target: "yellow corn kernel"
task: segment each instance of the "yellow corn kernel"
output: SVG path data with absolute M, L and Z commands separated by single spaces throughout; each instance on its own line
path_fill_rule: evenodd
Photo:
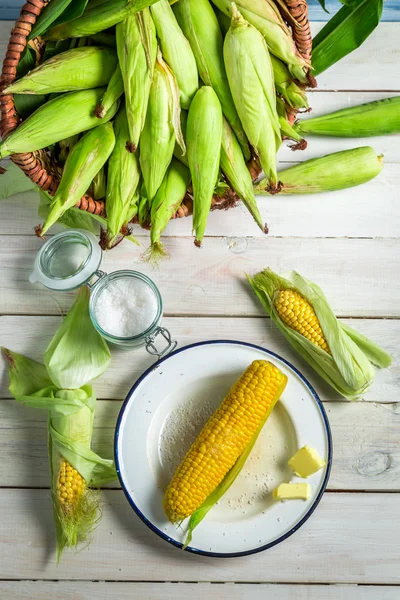
M 62 506 L 62 510 L 66 513 L 70 512 L 75 508 L 82 496 L 85 490 L 85 482 L 81 475 L 64 459 L 62 459 L 58 476 L 57 487 L 57 494 L 59 502 Z
M 287 377 L 275 366 L 269 362 L 260 360 L 252 363 L 241 377 L 234 385 L 222 403 L 206 424 L 176 471 L 166 491 L 164 499 L 164 509 L 171 522 L 178 522 L 193 514 L 223 479 L 244 451 L 255 434 L 269 415 L 287 383 Z M 261 393 L 256 397 L 250 386 Z
M 326 341 L 318 319 L 313 308 L 305 299 L 301 294 L 293 290 L 288 289 L 277 292 L 274 301 L 275 308 L 281 320 L 288 326 L 298 332 L 311 342 L 330 354 L 331 354 L 329 347 Z

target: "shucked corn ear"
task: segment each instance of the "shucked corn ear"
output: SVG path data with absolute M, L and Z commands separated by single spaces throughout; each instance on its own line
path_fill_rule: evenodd
M 221 160 L 221 169 L 233 189 L 238 195 L 247 208 L 262 231 L 266 233 L 267 229 L 262 220 L 254 194 L 252 178 L 245 162 L 240 146 L 234 133 L 224 118 L 222 133 Z
M 64 52 L 51 58 L 32 71 L 6 88 L 2 93 L 44 94 L 65 92 L 102 87 L 107 84 L 117 64 L 117 55 L 111 48 L 83 47 Z
M 103 119 L 99 120 L 95 115 L 95 109 L 104 93 L 104 88 L 72 92 L 57 97 L 43 105 L 17 127 L 5 140 L 0 143 L 0 158 L 16 153 L 32 152 L 49 146 L 66 138 L 98 126 L 110 120 L 115 114 L 118 108 L 117 103 L 113 105 Z
M 195 233 L 195 244 L 200 246 L 203 240 L 215 186 L 217 181 L 219 170 L 223 120 L 221 106 L 217 96 L 213 89 L 208 86 L 203 86 L 197 93 L 189 109 L 187 124 L 186 137 L 188 160 L 192 179 L 193 197 L 193 229 Z
M 266 44 L 260 33 L 244 19 L 233 3 L 231 27 L 225 38 L 224 45 L 224 57 L 228 78 L 237 110 L 249 140 L 259 158 L 266 176 L 272 188 L 276 188 L 277 184 L 276 159 L 276 152 L 281 142 L 280 128 L 276 106 L 276 97 L 272 65 Z
M 129 143 L 129 129 L 126 114 L 125 106 L 123 103 L 114 121 L 114 127 L 116 142 L 108 162 L 108 173 L 106 203 L 107 211 L 107 242 L 111 248 L 128 217 L 128 213 L 132 211 L 132 201 L 136 194 L 140 179 L 141 174 L 139 164 L 139 158 L 137 154 L 130 152 L 126 145 Z
M 179 90 L 172 72 L 163 60 L 160 51 L 157 57 L 150 93 L 145 123 L 140 140 L 140 163 L 148 198 L 151 203 L 159 188 L 172 158 L 176 138 L 184 151 L 185 147 L 180 129 L 180 117 Z
M 41 233 L 44 235 L 65 211 L 74 206 L 87 191 L 92 180 L 107 161 L 115 145 L 115 137 L 112 124 L 106 123 L 95 128 L 85 134 L 77 144 L 73 147 L 66 160 L 60 184 L 51 204 L 50 212 L 45 222 Z
M 157 0 L 104 0 L 97 2 L 92 0 L 88 5 L 81 17 L 54 27 L 48 30 L 43 36 L 45 40 L 59 40 L 69 38 L 75 38 L 94 35 L 111 27 L 121 22 L 130 15 L 142 10 L 146 8 Z
M 400 96 L 383 99 L 333 112 L 322 116 L 304 120 L 300 120 L 295 123 L 294 127 L 300 134 L 304 134 L 341 137 L 366 137 L 398 133 L 400 133 Z
M 363 336 L 337 320 L 322 290 L 315 284 L 293 271 L 284 278 L 267 269 L 252 278 L 248 277 L 250 284 L 267 312 L 291 345 L 311 366 L 322 378 L 344 397 L 353 400 L 362 396 L 374 380 L 375 374 L 373 364 L 381 368 L 390 366 L 391 358 L 384 350 Z
M 164 498 L 164 509 L 169 520 L 174 523 L 181 521 L 195 512 L 218 486 L 245 450 L 260 427 L 267 419 L 286 386 L 287 378 L 276 366 L 269 362 L 260 360 L 253 362 L 233 386 L 224 400 L 217 410 L 210 418 L 193 444 L 175 473 L 166 491 Z
M 126 99 L 126 107 L 132 150 L 136 151 L 139 141 L 140 134 L 144 125 L 157 52 L 157 46 L 156 33 L 149 9 L 144 10 L 130 15 L 121 23 L 116 26 L 118 56 L 122 74 Z
M 189 41 L 195 56 L 200 77 L 205 84 L 212 87 L 216 93 L 221 104 L 223 113 L 234 131 L 247 161 L 250 157 L 250 153 L 247 139 L 232 98 L 226 74 L 223 58 L 223 39 L 217 18 L 208 0 L 178 0 L 172 7 L 178 22 L 184 34 Z
M 111 77 L 108 82 L 107 88 L 98 105 L 96 109 L 95 113 L 98 118 L 103 118 L 114 104 L 120 99 L 124 92 L 124 83 L 122 77 L 121 69 L 118 63 Z
M 251 24 L 262 34 L 271 53 L 286 64 L 293 78 L 303 83 L 307 83 L 307 72 L 310 65 L 307 62 L 300 54 L 293 39 L 293 35 L 283 20 L 277 7 L 273 1 L 269 0 L 238 0 L 236 3 L 238 9 L 244 18 Z M 217 7 L 229 17 L 232 16 L 232 0 L 212 0 Z
M 198 88 L 198 74 L 196 62 L 193 52 L 188 41 L 185 37 L 177 22 L 168 0 L 160 0 L 151 6 L 151 12 L 156 29 L 162 54 L 165 60 L 175 75 L 180 91 L 181 104 L 182 108 L 188 109 L 193 98 Z
M 368 182 L 379 174 L 383 167 L 382 156 L 377 156 L 371 147 L 366 146 L 330 154 L 323 157 L 305 161 L 278 173 L 281 194 L 299 194 L 318 193 L 345 189 Z M 256 194 L 269 194 L 269 179 L 262 179 L 255 187 Z

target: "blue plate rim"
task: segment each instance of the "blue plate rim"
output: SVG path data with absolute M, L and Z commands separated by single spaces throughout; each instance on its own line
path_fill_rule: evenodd
M 188 350 L 200 346 L 220 344 L 233 344 L 253 348 L 261 351 L 280 360 L 295 372 L 310 391 L 319 409 L 324 422 L 328 445 L 328 456 L 325 476 L 321 488 L 312 505 L 302 519 L 292 528 L 274 541 L 256 548 L 240 552 L 224 553 L 201 550 L 191 546 L 186 547 L 185 551 L 193 554 L 215 558 L 238 558 L 262 552 L 284 541 L 296 532 L 311 516 L 320 502 L 325 492 L 330 476 L 332 464 L 333 447 L 332 436 L 329 422 L 326 412 L 317 392 L 300 371 L 287 360 L 276 353 L 255 344 L 237 340 L 222 339 L 198 342 L 184 346 L 175 350 L 152 365 L 138 378 L 129 391 L 123 403 L 118 416 L 114 438 L 114 456 L 117 475 L 123 491 L 131 507 L 144 524 L 157 535 L 165 541 L 179 549 L 183 549 L 183 544 L 175 540 L 156 527 L 142 512 L 135 503 L 125 485 L 120 470 L 118 445 L 121 423 L 126 408 L 133 394 L 145 378 L 171 357 Z

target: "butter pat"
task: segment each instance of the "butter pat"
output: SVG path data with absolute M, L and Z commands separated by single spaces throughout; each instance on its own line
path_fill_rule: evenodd
M 309 499 L 311 492 L 311 488 L 309 484 L 303 483 L 281 483 L 273 492 L 273 497 L 278 500 L 300 499 L 305 500 Z
M 315 473 L 327 464 L 322 458 L 321 458 L 316 450 L 306 444 L 304 447 L 297 451 L 294 455 L 288 462 L 288 464 L 299 477 L 306 478 Z

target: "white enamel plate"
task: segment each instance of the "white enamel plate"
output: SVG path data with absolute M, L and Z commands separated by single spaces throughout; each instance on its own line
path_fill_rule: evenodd
M 284 540 L 298 529 L 310 516 L 319 502 L 328 482 L 332 455 L 331 435 L 325 411 L 316 393 L 304 377 L 284 359 L 260 347 L 234 341 L 210 341 L 182 348 L 160 361 L 140 378 L 132 388 L 121 410 L 116 429 L 115 455 L 118 474 L 127 499 L 140 518 L 159 536 L 174 545 L 181 548 L 185 539 L 187 520 L 179 526 L 169 523 L 162 509 L 163 493 L 177 466 L 206 421 L 225 396 L 233 384 L 253 360 L 269 360 L 280 368 L 288 377 L 287 387 L 267 422 L 244 468 L 230 489 L 194 531 L 192 544 L 187 551 L 212 556 L 240 556 L 264 550 Z M 305 444 L 313 446 L 326 461 L 327 466 L 306 480 L 312 487 L 311 499 L 278 502 L 273 499 L 272 491 L 279 483 L 301 481 L 287 465 L 288 459 Z

